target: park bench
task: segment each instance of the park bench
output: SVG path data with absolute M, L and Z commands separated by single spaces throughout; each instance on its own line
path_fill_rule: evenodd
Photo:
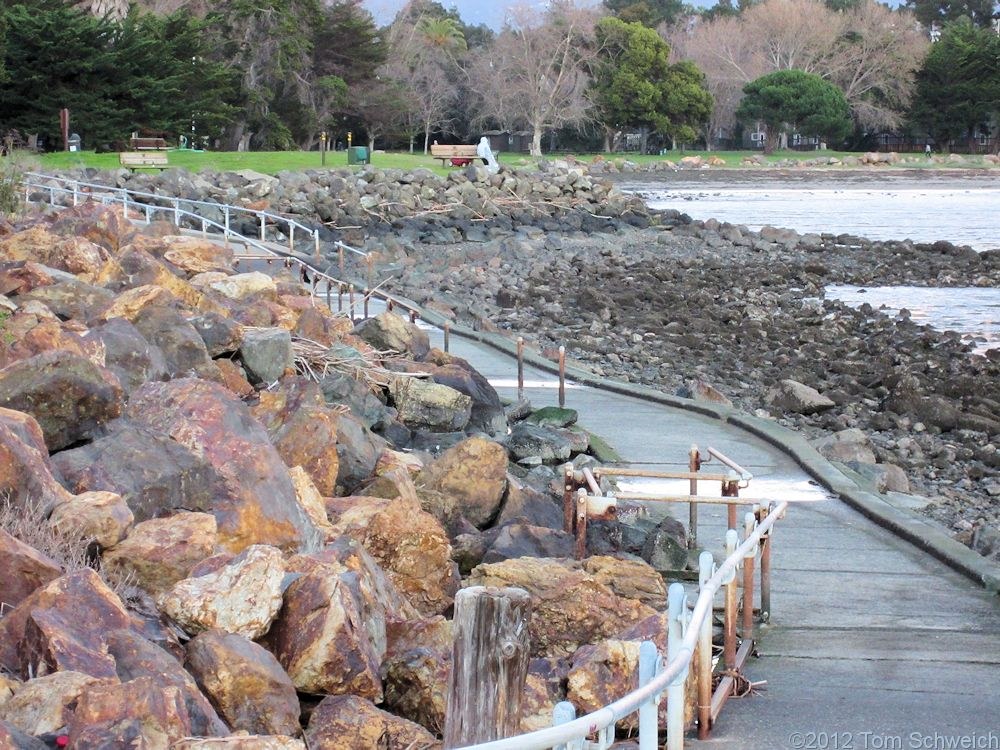
M 133 171 L 142 168 L 165 170 L 169 167 L 167 154 L 156 152 L 119 152 L 119 159 L 121 166 L 125 167 Z
M 130 146 L 132 150 L 137 151 L 160 150 L 167 150 L 168 146 L 165 138 L 155 137 L 134 137 L 130 139 Z
M 463 145 L 457 144 L 453 145 L 431 144 L 431 154 L 433 158 L 440 159 L 443 166 L 447 166 L 449 161 L 456 166 L 463 166 L 478 158 L 477 151 L 477 145 Z

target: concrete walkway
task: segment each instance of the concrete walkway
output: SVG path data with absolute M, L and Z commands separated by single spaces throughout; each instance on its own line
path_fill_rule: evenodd
M 627 461 L 684 464 L 691 443 L 716 447 L 754 473 L 749 495 L 830 499 L 793 506 L 774 534 L 772 616 L 759 641 L 759 658 L 748 663 L 750 679 L 768 681 L 761 694 L 728 702 L 709 741 L 687 740 L 691 747 L 747 749 L 836 750 L 891 748 L 1000 748 L 1000 603 L 995 596 L 822 491 L 787 455 L 761 439 L 718 420 L 589 387 L 570 387 L 565 403 L 581 413 L 581 424 L 610 442 Z M 514 361 L 490 348 L 452 335 L 450 351 L 469 360 L 507 396 L 516 395 Z M 557 402 L 556 378 L 528 367 L 526 395 L 536 406 Z M 726 526 L 721 513 L 702 515 L 699 542 L 717 550 Z M 442 345 L 439 331 L 427 329 L 435 345 Z
M 771 623 L 759 633 L 759 658 L 749 661 L 745 672 L 752 680 L 768 682 L 760 694 L 728 702 L 709 741 L 688 740 L 688 746 L 749 750 L 869 750 L 877 748 L 1000 748 L 1000 599 L 826 493 L 798 465 L 788 453 L 724 420 L 593 387 L 569 387 L 566 404 L 580 412 L 582 425 L 606 439 L 628 463 L 685 466 L 690 444 L 716 447 L 755 474 L 749 492 L 755 497 L 794 497 L 819 501 L 793 506 L 774 534 Z M 452 334 L 450 352 L 469 360 L 506 397 L 516 396 L 516 364 L 508 355 Z M 529 366 L 525 370 L 527 398 L 536 406 L 557 403 L 556 377 Z M 702 547 L 719 552 L 725 525 L 721 510 L 702 514 L 698 539 Z M 444 347 L 441 331 L 427 326 L 432 345 Z M 920 535 L 923 524 L 903 518 L 895 525 L 910 525 Z M 371 315 L 383 309 L 373 302 Z

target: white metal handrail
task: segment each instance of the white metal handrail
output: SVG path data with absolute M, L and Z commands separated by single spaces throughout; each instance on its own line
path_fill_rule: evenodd
M 266 242 L 266 229 L 268 221 L 275 225 L 284 224 L 287 228 L 286 234 L 290 251 L 294 249 L 296 229 L 311 238 L 317 250 L 320 232 L 292 218 L 270 212 L 222 203 L 192 199 L 185 199 L 72 179 L 67 177 L 34 172 L 25 172 L 25 195 L 31 188 L 50 191 L 50 196 L 55 191 L 73 196 L 73 206 L 77 205 L 81 197 L 89 198 L 108 192 L 124 203 L 131 197 L 133 203 L 144 205 L 150 200 L 170 202 L 172 210 L 186 213 L 180 206 L 202 207 L 223 212 L 224 225 L 228 232 L 233 214 L 253 217 L 259 228 L 259 241 Z M 363 251 L 344 245 L 344 249 L 363 255 Z M 185 211 L 189 215 L 202 216 L 192 211 Z M 60 185 L 51 185 L 52 180 Z
M 737 532 L 731 528 L 727 533 L 727 558 L 715 569 L 710 552 L 703 552 L 700 559 L 702 571 L 699 596 L 692 610 L 688 610 L 683 585 L 674 582 L 669 588 L 668 627 L 668 660 L 662 669 L 653 669 L 654 675 L 636 690 L 600 709 L 584 716 L 530 733 L 508 738 L 467 746 L 461 750 L 582 750 L 586 748 L 607 748 L 611 743 L 615 722 L 640 711 L 640 750 L 657 747 L 658 726 L 657 707 L 660 694 L 667 690 L 667 748 L 673 750 L 683 747 L 684 682 L 699 640 L 711 622 L 714 598 L 722 586 L 732 581 L 744 559 L 753 556 L 762 538 L 787 509 L 789 503 L 781 502 L 753 529 L 739 546 Z M 587 736 L 598 734 L 598 744 L 585 743 Z M 714 573 L 706 579 L 706 572 L 714 568 Z

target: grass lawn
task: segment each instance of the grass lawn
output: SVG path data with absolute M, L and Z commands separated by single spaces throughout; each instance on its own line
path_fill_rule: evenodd
M 248 169 L 268 174 L 280 172 L 322 168 L 319 152 L 284 151 L 280 152 L 211 152 L 169 151 L 170 165 L 193 171 L 207 170 L 228 171 Z M 54 152 L 33 157 L 40 169 L 59 170 L 77 167 L 92 167 L 102 169 L 117 169 L 119 165 L 117 153 L 96 154 L 88 151 L 78 152 Z M 725 162 L 727 167 L 739 167 L 744 157 L 757 152 L 741 151 L 685 152 L 668 152 L 665 156 L 630 154 L 600 154 L 601 158 L 619 162 L 626 160 L 641 164 L 667 160 L 676 161 L 685 156 L 719 157 Z M 371 161 L 375 167 L 411 170 L 423 166 L 439 174 L 446 174 L 451 168 L 442 167 L 439 161 L 427 156 L 402 152 L 376 152 Z M 842 158 L 851 154 L 847 152 L 825 151 L 780 151 L 765 158 L 767 164 L 790 159 L 804 161 L 821 156 Z M 914 162 L 901 165 L 906 168 L 954 168 L 991 166 L 980 157 L 967 158 L 960 164 L 931 162 L 921 158 Z M 533 166 L 534 160 L 526 154 L 506 153 L 500 155 L 501 162 L 515 166 Z M 326 168 L 346 167 L 346 152 L 327 152 Z M 598 154 L 580 154 L 575 157 L 584 161 L 592 161 Z M 558 154 L 552 158 L 559 158 L 564 155 Z

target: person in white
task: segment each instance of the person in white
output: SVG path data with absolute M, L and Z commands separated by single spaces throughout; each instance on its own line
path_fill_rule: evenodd
M 477 157 L 482 159 L 486 165 L 487 169 L 491 174 L 495 174 L 499 169 L 499 165 L 491 148 L 487 136 L 482 136 L 477 148 Z

